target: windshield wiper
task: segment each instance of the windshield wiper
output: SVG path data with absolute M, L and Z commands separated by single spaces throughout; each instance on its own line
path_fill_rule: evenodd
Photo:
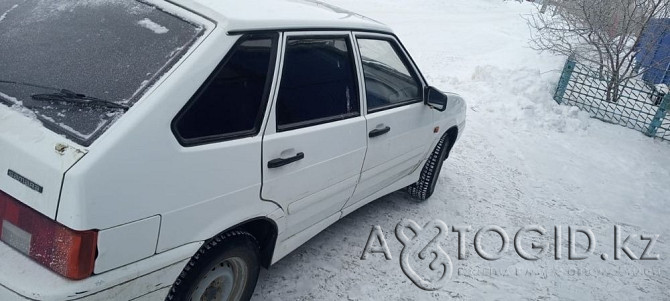
M 15 81 L 0 79 L 0 83 L 33 87 L 47 90 L 56 91 L 55 93 L 37 94 L 30 95 L 33 100 L 42 101 L 65 102 L 87 106 L 91 105 L 124 110 L 124 112 L 128 110 L 129 106 L 81 94 L 65 89 L 60 89 L 48 86 L 25 82 Z
M 74 92 L 66 89 L 61 89 L 60 91 L 55 93 L 37 94 L 32 94 L 31 97 L 33 100 L 42 101 L 65 102 L 88 106 L 92 105 L 124 110 L 124 112 L 128 110 L 129 106 L 112 102 L 110 101 L 80 94 Z

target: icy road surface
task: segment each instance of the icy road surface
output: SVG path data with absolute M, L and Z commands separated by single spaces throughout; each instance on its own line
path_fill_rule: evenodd
M 533 9 L 533 4 L 496 0 L 328 0 L 327 2 L 358 12 L 390 25 L 403 41 L 431 84 L 441 89 L 461 93 L 469 103 L 467 129 L 444 166 L 435 195 L 425 203 L 416 203 L 400 192 L 386 196 L 358 210 L 330 227 L 262 274 L 253 300 L 492 300 L 590 300 L 670 300 L 670 248 L 668 244 L 670 229 L 670 143 L 652 140 L 635 131 L 593 120 L 576 110 L 556 105 L 552 98 L 552 90 L 563 64 L 563 58 L 537 53 L 527 47 L 529 31 L 522 17 Z M 465 235 L 467 258 L 457 259 L 457 234 L 451 231 L 441 245 L 453 262 L 453 275 L 441 290 L 429 292 L 417 288 L 402 272 L 399 263 L 402 247 L 394 233 L 395 225 L 403 218 L 413 219 L 422 225 L 433 219 L 441 219 L 448 225 L 471 225 L 473 230 Z M 500 260 L 488 261 L 478 256 L 473 245 L 474 232 L 487 225 L 499 225 L 510 238 L 509 247 Z M 591 229 L 596 239 L 595 251 L 586 260 L 568 260 L 568 226 L 581 226 Z M 620 225 L 623 239 L 631 235 L 628 245 L 635 256 L 640 257 L 648 242 L 640 240 L 639 234 L 660 235 L 650 254 L 660 254 L 660 260 L 631 260 L 625 255 L 614 261 L 614 225 Z M 538 261 L 523 260 L 514 250 L 514 235 L 522 226 L 541 225 L 547 230 L 546 235 L 528 234 L 522 245 L 532 255 L 537 251 L 530 249 L 531 237 L 549 247 Z M 381 225 L 393 258 L 387 262 L 382 254 L 370 254 L 366 261 L 360 258 L 373 225 Z M 562 226 L 562 260 L 554 260 L 554 226 Z M 501 238 L 489 233 L 482 243 L 487 252 L 494 253 L 501 247 Z M 583 253 L 587 247 L 585 235 L 577 234 L 576 251 Z

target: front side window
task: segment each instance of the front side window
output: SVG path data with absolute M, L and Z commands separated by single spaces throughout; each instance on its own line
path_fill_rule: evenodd
M 46 127 L 84 146 L 88 146 L 128 109 L 144 95 L 146 91 L 172 68 L 205 31 L 205 27 L 181 16 L 142 1 L 82 1 L 60 0 L 40 1 L 4 0 L 0 3 L 0 105 L 10 106 L 38 120 Z
M 325 38 L 303 37 L 294 37 L 287 39 L 282 77 L 276 105 L 277 129 L 280 131 L 349 118 L 360 114 L 356 74 L 348 37 L 331 37 Z
M 271 36 L 255 36 L 243 37 L 233 48 L 224 60 L 177 117 L 174 127 L 180 142 L 184 145 L 191 145 L 214 142 L 258 134 L 267 99 L 275 59 L 276 35 Z
M 415 74 L 411 72 L 407 62 L 400 54 L 399 48 L 395 43 L 388 40 L 376 39 L 358 39 L 358 43 L 361 55 L 365 79 L 368 112 L 372 112 L 420 100 L 422 97 L 421 89 L 422 85 Z

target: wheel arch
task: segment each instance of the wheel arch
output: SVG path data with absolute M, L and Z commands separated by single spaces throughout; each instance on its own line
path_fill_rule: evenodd
M 447 152 L 445 157 L 445 161 L 449 156 L 451 151 L 458 137 L 458 135 L 459 131 L 457 126 L 453 126 L 447 130 L 445 134 L 446 135 L 449 142 L 448 146 L 447 147 Z
M 233 231 L 242 231 L 247 232 L 253 236 L 258 242 L 260 249 L 259 256 L 260 254 L 260 265 L 265 268 L 269 268 L 273 255 L 276 244 L 278 233 L 278 227 L 275 221 L 267 217 L 256 217 L 239 223 L 225 230 L 218 233 L 206 241 L 205 245 L 211 240 L 223 234 Z

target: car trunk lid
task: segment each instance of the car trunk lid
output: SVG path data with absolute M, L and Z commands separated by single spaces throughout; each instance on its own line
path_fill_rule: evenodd
M 27 112 L 5 106 L 0 104 L 0 190 L 48 217 L 54 219 L 56 218 L 59 199 L 64 173 L 86 154 L 86 150 L 70 142 L 65 138 L 50 131 Z

